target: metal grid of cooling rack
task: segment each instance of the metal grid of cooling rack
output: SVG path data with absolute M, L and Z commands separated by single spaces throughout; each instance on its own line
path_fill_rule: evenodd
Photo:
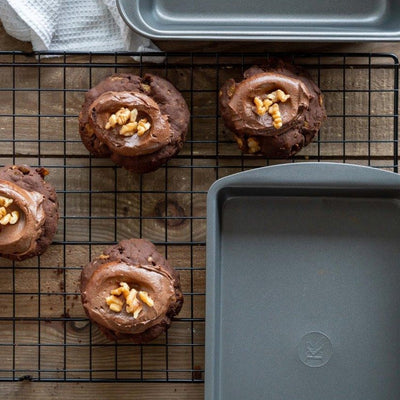
M 395 56 L 383 54 L 323 54 L 281 55 L 309 70 L 325 95 L 328 118 L 315 141 L 292 160 L 272 160 L 242 155 L 221 122 L 218 107 L 218 88 L 229 77 L 238 78 L 247 67 L 265 61 L 272 54 L 199 54 L 187 53 L 143 55 L 126 53 L 106 54 L 59 53 L 57 57 L 47 58 L 48 54 L 26 54 L 15 52 L 0 52 L 0 164 L 21 163 L 46 167 L 50 172 L 48 179 L 56 188 L 60 203 L 61 216 L 57 235 L 53 244 L 43 256 L 18 263 L 0 260 L 0 380 L 9 381 L 25 379 L 35 381 L 121 381 L 202 382 L 204 369 L 205 238 L 206 196 L 209 186 L 220 177 L 255 167 L 283 162 L 316 161 L 350 162 L 398 171 L 398 61 Z M 91 158 L 79 140 L 77 118 L 85 91 L 113 72 L 155 73 L 170 79 L 187 99 L 192 116 L 188 139 L 182 152 L 164 167 L 153 173 L 141 176 L 133 175 L 105 160 Z M 180 272 L 186 305 L 167 333 L 148 345 L 136 345 L 128 342 L 110 343 L 85 317 L 79 298 L 79 277 L 81 267 L 106 246 L 128 237 L 144 237 L 152 240 Z

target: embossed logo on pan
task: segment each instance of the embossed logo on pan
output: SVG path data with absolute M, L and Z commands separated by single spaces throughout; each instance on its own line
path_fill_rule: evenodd
M 310 367 L 320 367 L 326 364 L 332 356 L 333 350 L 332 344 L 328 336 L 321 332 L 310 332 L 303 336 L 297 348 L 299 357 L 302 362 L 306 365 Z

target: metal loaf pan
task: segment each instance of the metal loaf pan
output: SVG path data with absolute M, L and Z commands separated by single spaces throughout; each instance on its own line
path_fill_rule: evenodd
M 219 1 L 212 0 L 192 1 L 170 0 L 117 0 L 120 13 L 130 27 L 141 34 L 154 39 L 258 40 L 264 41 L 400 41 L 400 1 L 396 0 L 280 0 L 279 2 L 271 0 L 254 0 L 250 3 L 241 0 Z
M 208 194 L 206 342 L 206 400 L 262 399 L 275 400 L 289 399 L 304 400 L 376 400 L 400 398 L 400 380 L 398 375 L 400 360 L 400 176 L 394 173 L 360 166 L 325 163 L 306 163 L 274 166 L 244 172 L 221 179 L 212 186 Z

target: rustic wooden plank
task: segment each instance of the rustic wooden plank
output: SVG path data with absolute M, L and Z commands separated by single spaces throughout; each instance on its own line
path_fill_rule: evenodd
M 155 400 L 154 399 L 198 400 L 203 399 L 203 384 L 169 384 L 155 383 L 157 384 L 135 383 L 131 384 L 127 383 L 118 384 L 106 383 L 87 384 L 83 383 L 70 383 L 66 384 L 58 383 L 41 383 L 19 382 L 14 384 L 0 383 L 0 390 L 4 397 L 13 400 L 28 398 L 31 400 L 56 399 L 68 399 L 73 398 L 77 400 L 83 400 L 100 398 L 107 399 L 118 398 L 123 400 L 128 399 Z

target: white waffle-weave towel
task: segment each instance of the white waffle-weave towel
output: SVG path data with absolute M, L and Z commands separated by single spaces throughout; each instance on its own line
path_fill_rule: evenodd
M 157 51 L 158 49 L 150 40 L 131 31 L 121 18 L 117 9 L 115 0 L 0 0 L 0 18 L 7 33 L 20 40 L 32 42 L 33 50 L 38 51 L 48 50 L 53 51 L 136 51 Z

